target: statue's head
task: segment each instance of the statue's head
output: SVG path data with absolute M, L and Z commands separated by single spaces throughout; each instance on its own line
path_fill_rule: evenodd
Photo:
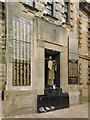
M 49 56 L 49 60 L 52 60 L 52 56 Z

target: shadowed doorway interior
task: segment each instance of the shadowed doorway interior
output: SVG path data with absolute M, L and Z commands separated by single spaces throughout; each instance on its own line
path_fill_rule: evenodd
M 60 88 L 60 52 L 52 50 L 46 49 L 45 50 L 45 88 L 47 88 L 48 84 L 48 62 L 49 56 L 52 56 L 52 60 L 56 60 L 57 66 L 57 71 L 55 73 L 55 78 L 54 83 L 56 86 L 56 87 Z

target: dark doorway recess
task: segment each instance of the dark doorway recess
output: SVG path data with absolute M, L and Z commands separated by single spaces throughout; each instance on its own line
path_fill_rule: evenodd
M 47 85 L 48 81 L 48 62 L 49 56 L 52 56 L 52 60 L 56 60 L 57 66 L 57 71 L 55 73 L 55 78 L 54 83 L 56 86 L 56 87 L 60 88 L 60 52 L 52 50 L 46 49 L 45 50 L 45 88 L 47 88 L 48 84 Z

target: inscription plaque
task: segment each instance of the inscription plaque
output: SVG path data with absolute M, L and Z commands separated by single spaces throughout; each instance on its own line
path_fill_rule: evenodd
M 78 84 L 78 61 L 76 60 L 69 60 L 69 79 L 68 83 L 71 84 Z

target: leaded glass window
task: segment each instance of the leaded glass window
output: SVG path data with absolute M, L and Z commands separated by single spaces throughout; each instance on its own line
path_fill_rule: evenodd
M 13 48 L 12 55 L 13 71 L 13 79 L 12 77 L 13 81 L 13 85 L 19 85 L 21 86 L 26 85 L 30 85 L 31 83 L 31 79 L 30 81 L 31 75 L 31 23 L 25 20 L 16 18 L 14 16 L 13 21 Z

